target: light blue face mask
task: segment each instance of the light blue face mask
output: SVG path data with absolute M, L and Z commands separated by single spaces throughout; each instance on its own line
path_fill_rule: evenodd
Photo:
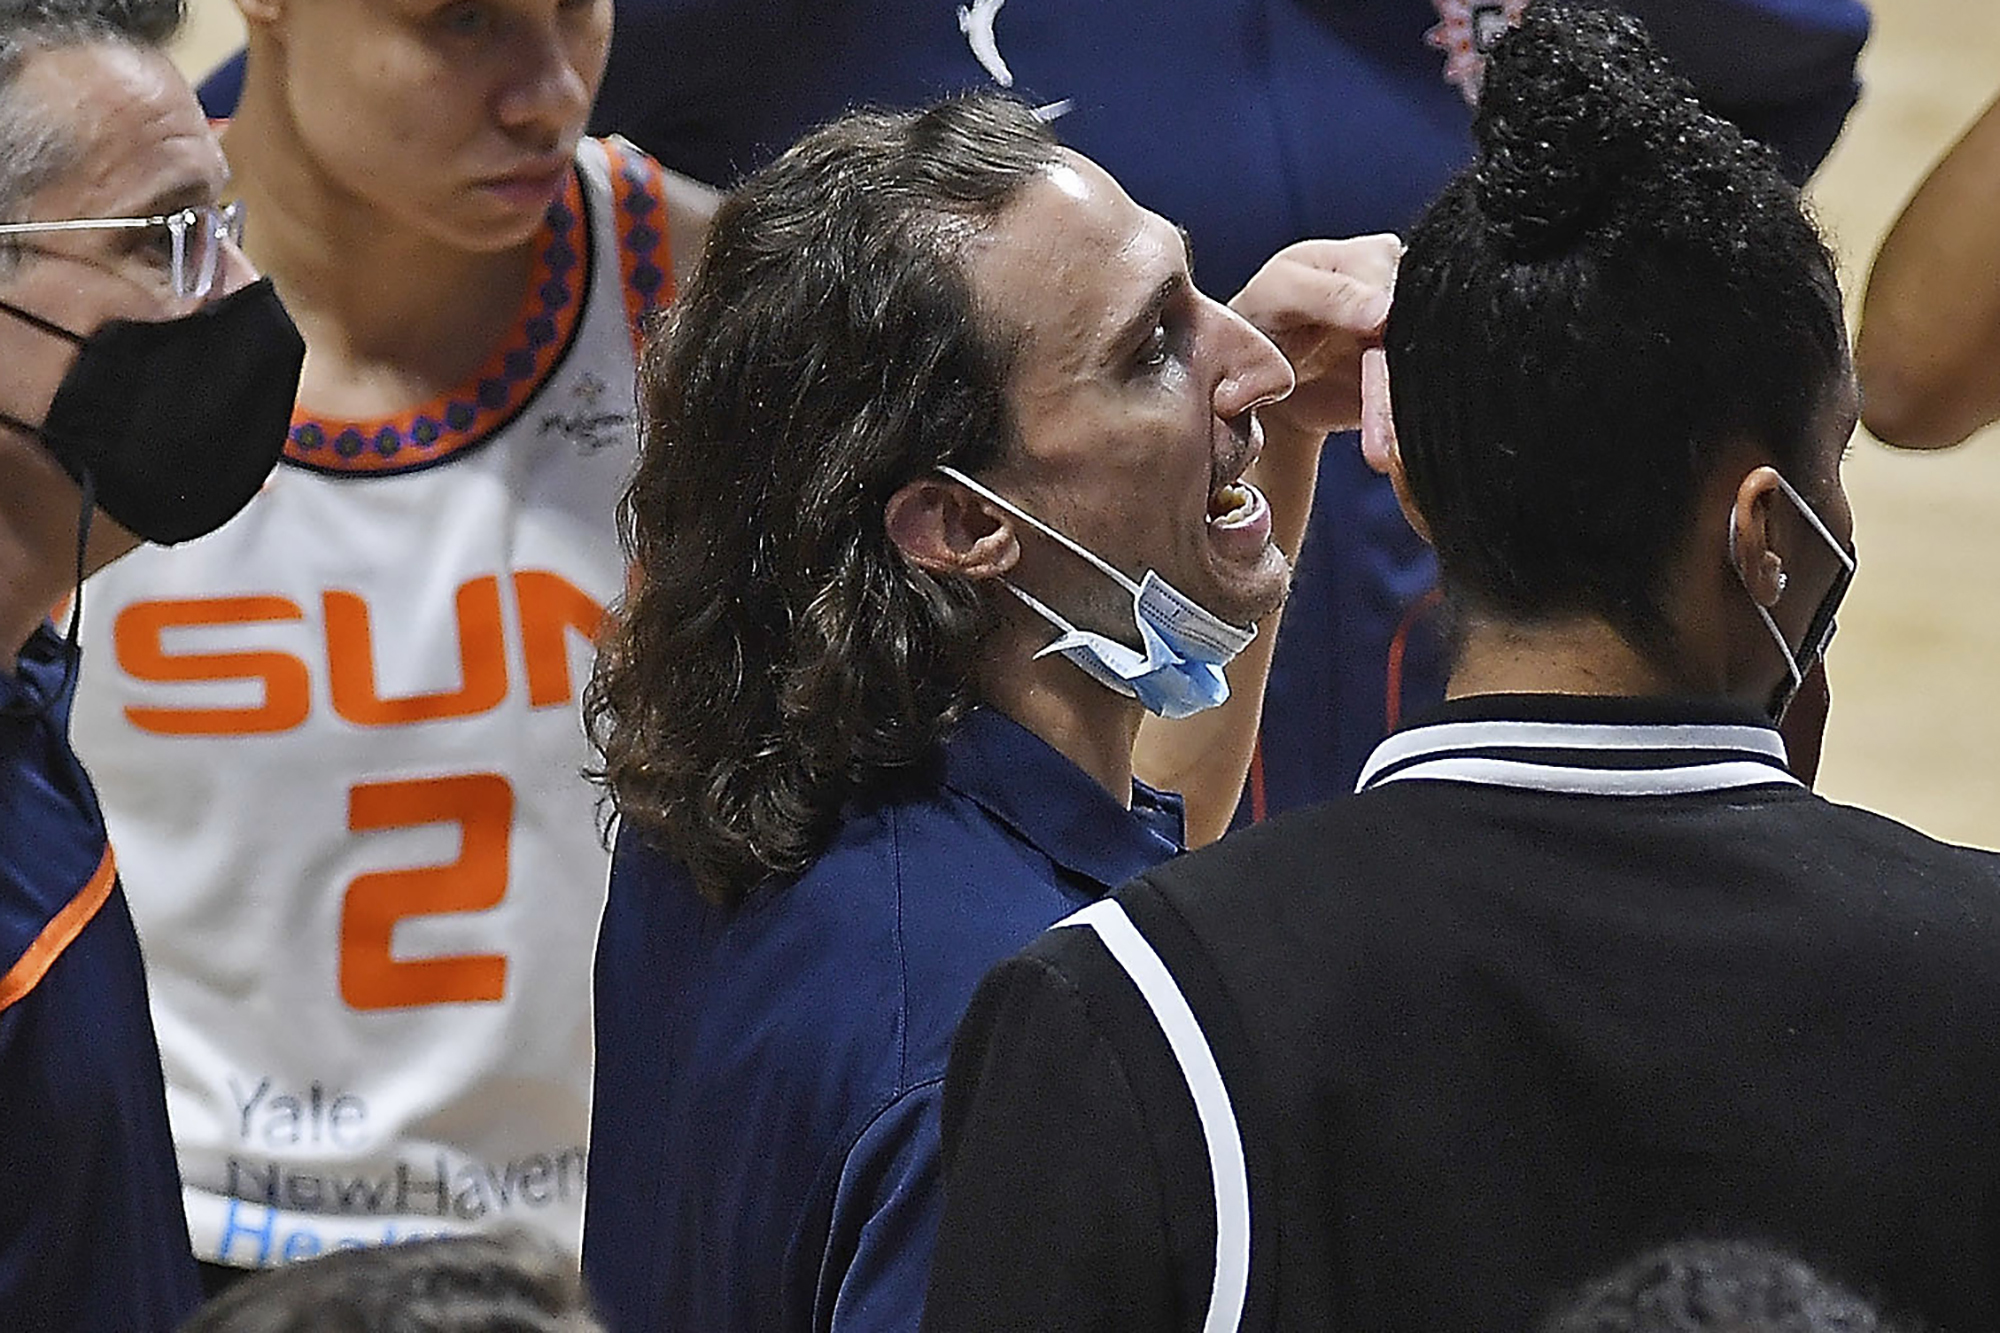
M 1080 544 L 954 467 L 937 469 L 1073 552 L 1133 595 L 1135 626 L 1143 652 L 1096 632 L 1078 628 L 1047 605 L 1009 581 L 1002 582 L 1015 597 L 1061 632 L 1058 638 L 1034 654 L 1037 659 L 1059 653 L 1109 690 L 1135 699 L 1149 712 L 1174 720 L 1218 706 L 1230 697 L 1223 668 L 1256 638 L 1256 627 L 1240 628 L 1219 619 L 1150 570 L 1138 583 Z

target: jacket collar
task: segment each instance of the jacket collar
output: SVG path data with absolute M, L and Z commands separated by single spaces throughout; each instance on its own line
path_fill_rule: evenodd
M 1568 794 L 1614 796 L 1664 796 L 1772 785 L 1803 787 L 1789 771 L 1783 741 L 1766 719 L 1746 708 L 1720 701 L 1539 695 L 1487 695 L 1455 700 L 1379 744 L 1362 770 L 1356 790 L 1363 791 L 1403 780 L 1452 781 Z

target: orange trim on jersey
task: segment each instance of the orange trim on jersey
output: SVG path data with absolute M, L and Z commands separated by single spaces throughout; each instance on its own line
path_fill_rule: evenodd
M 670 304 L 675 294 L 665 188 L 666 172 L 653 158 L 621 139 L 607 138 L 601 142 L 608 158 L 616 203 L 614 220 L 621 268 L 621 285 L 636 354 L 641 350 L 650 324 L 650 317 Z
M 1254 744 L 1248 775 L 1248 788 L 1250 799 L 1250 819 L 1252 823 L 1262 823 L 1268 818 L 1268 804 L 1265 779 L 1260 726 L 1259 733 Z
M 0 979 L 0 1013 L 31 993 L 57 959 L 81 933 L 107 901 L 118 877 L 111 849 L 107 846 L 97 870 L 72 899 L 52 917 L 22 955 Z
M 1443 601 L 1442 590 L 1434 586 L 1411 604 L 1395 631 L 1388 647 L 1385 665 L 1385 731 L 1394 731 L 1400 724 L 1402 705 L 1404 662 L 1408 641 L 1416 625 Z
M 284 456 L 289 462 L 319 471 L 349 474 L 393 474 L 428 466 L 479 444 L 512 419 L 549 378 L 568 347 L 587 306 L 590 244 L 581 180 L 573 168 L 562 199 L 551 204 L 537 241 L 536 261 L 512 333 L 466 382 L 409 412 L 370 421 L 319 417 L 301 404 L 295 410 Z

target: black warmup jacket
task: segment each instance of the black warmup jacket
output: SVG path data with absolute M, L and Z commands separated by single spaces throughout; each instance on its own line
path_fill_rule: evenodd
M 1779 737 L 1756 716 L 1709 704 L 1500 695 L 1460 702 L 1382 743 L 1356 796 L 1288 816 L 1161 867 L 1057 927 L 988 976 L 963 1023 L 951 1062 L 944 1108 L 946 1198 L 925 1329 L 1340 1329 L 1366 1333 L 1510 1333 L 1531 1328 L 1565 1290 L 1652 1245 L 1689 1236 L 1750 1238 L 1783 1245 L 1897 1313 L 1950 1333 L 2000 1329 L 2000 856 L 1942 844 L 1888 819 L 1816 798 L 1785 771 Z

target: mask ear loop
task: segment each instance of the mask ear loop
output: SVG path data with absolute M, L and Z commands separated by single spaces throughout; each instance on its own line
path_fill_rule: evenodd
M 1134 627 L 1139 627 L 1136 604 L 1140 586 L 1094 553 L 999 494 L 950 465 L 940 465 L 936 470 L 990 501 L 1079 556 L 1124 587 L 1135 598 Z M 1067 638 L 1080 632 L 1074 624 L 1051 607 L 1010 580 L 1002 577 L 1001 584 L 1014 597 L 1059 631 L 1059 636 L 1033 655 L 1036 661 L 1063 650 L 1058 646 Z M 1083 662 L 1070 659 L 1089 675 L 1115 692 L 1135 698 L 1137 693 L 1131 686 L 1108 671 L 1097 670 Z
M 36 710 L 43 713 L 68 696 L 74 686 L 80 658 L 80 616 L 88 539 L 95 508 L 94 474 L 88 467 L 80 469 L 81 506 L 76 546 L 74 593 L 64 641 L 64 666 L 62 678 L 55 693 Z M 87 341 L 82 335 L 6 301 L 0 301 L 0 310 L 46 334 L 79 345 Z M 44 430 L 0 412 L 0 422 L 45 443 Z
M 4 711 L 15 716 L 47 716 L 71 695 L 76 683 L 80 662 L 80 625 L 88 542 L 95 506 L 95 487 L 93 474 L 85 468 L 81 482 L 81 507 L 78 522 L 72 600 L 63 643 L 63 671 L 55 690 L 35 706 L 16 701 Z
M 956 468 L 948 465 L 939 465 L 936 470 L 961 484 L 1052 539 L 1108 576 L 1136 598 L 1140 592 L 1140 585 L 1092 551 Z
M 1856 568 L 1856 560 L 1833 535 L 1812 507 L 1780 473 L 1775 477 L 1782 492 L 1836 556 L 1851 580 Z M 1794 694 L 1803 686 L 1804 677 L 1796 653 L 1787 642 L 1769 610 L 1752 596 L 1752 605 L 1779 650 L 1788 670 L 1790 687 L 1773 720 L 1781 723 Z M 1732 506 L 1729 521 L 1729 559 L 1741 582 L 1747 583 L 1737 555 L 1738 529 L 1735 510 Z M 1782 596 L 1786 579 L 1781 570 L 1779 577 L 1779 591 Z
M 1777 483 L 1787 497 L 1836 556 L 1851 576 L 1857 568 L 1855 559 L 1833 535 L 1814 509 L 1781 474 L 1777 474 Z
M 1803 679 L 1795 654 L 1777 625 L 1770 611 L 1752 595 L 1750 599 L 1753 609 L 1763 623 L 1782 656 L 1789 674 L 1792 690 L 1802 687 Z M 1735 510 L 1732 506 L 1729 517 L 1729 560 L 1747 594 L 1747 581 L 1737 554 L 1738 526 Z
M 63 678 L 57 693 L 58 698 L 66 697 L 73 689 L 80 662 L 80 627 L 88 542 L 95 510 L 95 492 L 94 473 L 85 467 L 81 483 L 81 505 L 76 546 L 74 591 L 64 641 L 65 664 Z
M 41 332 L 79 346 L 88 341 L 85 337 L 61 325 L 4 300 L 0 300 L 0 310 L 20 320 Z

